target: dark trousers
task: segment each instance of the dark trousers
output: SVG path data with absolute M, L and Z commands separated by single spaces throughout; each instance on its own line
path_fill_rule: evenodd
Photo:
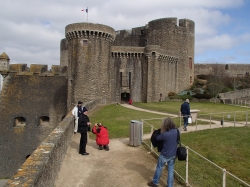
M 87 137 L 87 132 L 85 133 L 81 133 L 80 143 L 79 148 L 79 154 L 82 154 L 86 152 Z

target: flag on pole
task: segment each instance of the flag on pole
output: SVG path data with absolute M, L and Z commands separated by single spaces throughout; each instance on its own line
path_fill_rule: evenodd
M 87 23 L 88 21 L 88 6 L 85 10 L 83 9 L 80 11 L 86 11 L 87 15 Z
M 88 12 L 88 7 L 86 10 L 82 9 L 81 11 L 86 11 L 87 14 Z

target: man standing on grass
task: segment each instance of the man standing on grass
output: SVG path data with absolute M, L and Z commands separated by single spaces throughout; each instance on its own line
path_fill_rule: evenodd
M 181 114 L 183 116 L 184 124 L 184 128 L 183 126 L 184 131 L 187 131 L 188 119 L 190 116 L 191 118 L 190 113 L 189 99 L 185 99 L 187 100 L 181 105 L 181 110 L 180 108 Z

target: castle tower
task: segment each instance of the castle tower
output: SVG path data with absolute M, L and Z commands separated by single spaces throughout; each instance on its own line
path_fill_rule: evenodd
M 163 18 L 161 19 L 153 20 L 148 23 L 148 28 L 147 35 L 148 33 L 147 41 L 147 45 L 159 45 L 163 49 L 167 51 L 165 53 L 171 56 L 178 57 L 177 74 L 177 82 L 176 93 L 188 87 L 193 84 L 194 72 L 194 27 L 195 25 L 193 21 L 186 19 L 179 19 L 179 26 L 176 18 Z
M 9 62 L 10 60 L 8 55 L 4 52 L 0 55 L 0 71 L 9 71 Z
M 100 103 L 109 103 L 111 96 L 111 78 L 112 70 L 110 62 L 110 56 L 111 47 L 115 37 L 115 30 L 112 28 L 104 25 L 91 23 L 74 23 L 66 26 L 65 32 L 67 41 L 68 54 L 65 55 L 68 56 L 68 106 L 72 107 L 79 100 L 86 102 L 95 100 L 99 100 Z M 62 41 L 64 45 L 66 41 Z

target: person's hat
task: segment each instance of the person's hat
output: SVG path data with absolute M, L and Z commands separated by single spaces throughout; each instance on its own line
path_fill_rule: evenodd
M 87 111 L 88 111 L 86 107 L 83 107 L 82 111 L 83 113 Z
M 82 104 L 82 102 L 80 101 L 78 101 L 78 104 Z

